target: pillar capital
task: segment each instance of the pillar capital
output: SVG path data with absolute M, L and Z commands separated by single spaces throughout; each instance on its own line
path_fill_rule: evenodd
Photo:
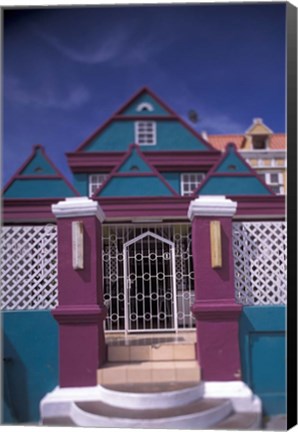
M 197 216 L 203 216 L 208 217 L 212 216 L 221 217 L 232 217 L 236 212 L 237 206 L 237 202 L 231 200 L 222 195 L 207 195 L 205 196 L 201 196 L 196 199 L 191 201 L 189 206 L 188 213 L 188 217 L 191 221 Z
M 105 214 L 99 204 L 95 201 L 87 197 L 71 197 L 52 205 L 52 211 L 57 219 L 62 218 L 73 218 L 90 216 L 94 216 L 101 222 L 103 222 L 105 218 Z

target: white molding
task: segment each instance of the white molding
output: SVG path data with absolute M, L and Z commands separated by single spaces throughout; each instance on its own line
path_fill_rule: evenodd
M 262 403 L 259 397 L 255 395 L 247 385 L 242 381 L 235 381 L 213 382 L 204 382 L 204 396 L 206 399 L 211 398 L 228 398 L 231 400 L 233 407 L 236 412 L 249 412 L 262 413 Z
M 236 212 L 237 206 L 237 202 L 228 199 L 224 196 L 220 195 L 215 195 L 211 196 L 207 195 L 206 196 L 202 196 L 190 202 L 188 213 L 188 218 L 192 221 L 195 216 L 205 216 L 228 217 L 232 217 Z
M 144 108 L 149 111 L 152 112 L 154 109 L 152 105 L 148 102 L 144 102 L 140 103 L 137 107 L 137 111 L 139 112 L 143 110 Z
M 66 218 L 90 216 L 95 216 L 101 222 L 103 222 L 105 218 L 105 215 L 102 209 L 97 202 L 92 200 L 87 197 L 74 197 L 70 198 L 66 198 L 65 201 L 61 201 L 56 204 L 53 204 L 51 208 L 54 215 L 58 218 Z
M 251 150 L 251 149 L 248 150 L 244 149 L 240 149 L 239 152 L 244 158 L 255 158 L 257 159 L 261 157 L 264 159 L 279 158 L 285 158 L 286 156 L 286 150 L 261 149 L 257 150 L 255 149 Z

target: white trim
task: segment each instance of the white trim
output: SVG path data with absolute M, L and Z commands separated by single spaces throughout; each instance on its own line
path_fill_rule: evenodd
M 196 199 L 191 201 L 189 206 L 188 213 L 188 218 L 192 221 L 195 216 L 207 216 L 228 217 L 232 217 L 236 212 L 237 206 L 237 202 L 228 199 L 224 196 L 220 195 L 209 196 L 201 196 Z
M 146 110 L 150 111 L 150 112 L 154 111 L 154 109 L 152 105 L 153 104 L 151 104 L 147 102 L 143 102 L 138 105 L 136 110 L 139 112 L 145 109 Z
M 254 395 L 250 388 L 242 381 L 231 381 L 227 382 L 204 382 L 204 398 L 229 398 L 233 405 L 234 410 L 237 412 L 249 412 L 262 413 L 262 404 L 260 399 L 258 396 Z
M 103 222 L 105 218 L 105 215 L 102 209 L 97 202 L 92 200 L 87 197 L 74 197 L 70 198 L 66 198 L 65 201 L 61 201 L 51 206 L 52 212 L 57 218 L 67 218 L 89 216 L 96 216 L 99 221 Z
M 146 145 L 150 146 L 151 145 L 156 145 L 157 141 L 156 136 L 156 122 L 148 120 L 139 120 L 141 121 L 136 121 L 134 125 L 135 127 L 135 143 L 141 146 Z M 139 138 L 140 132 L 139 127 L 140 129 L 141 124 L 146 124 L 146 126 L 151 125 L 152 127 L 152 137 L 152 142 L 139 142 Z M 145 134 L 150 134 L 147 132 L 145 132 Z

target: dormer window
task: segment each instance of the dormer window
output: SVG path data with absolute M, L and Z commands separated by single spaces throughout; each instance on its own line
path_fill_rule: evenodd
M 135 124 L 135 140 L 136 144 L 143 145 L 155 145 L 156 143 L 156 123 L 151 121 L 137 121 Z
M 252 143 L 253 149 L 258 150 L 264 150 L 267 148 L 267 144 L 268 136 L 266 135 L 254 135 L 256 136 L 252 136 Z
M 142 102 L 144 103 L 140 103 L 137 107 L 137 111 L 139 112 L 146 111 L 152 112 L 154 110 L 153 106 L 150 103 L 146 102 Z

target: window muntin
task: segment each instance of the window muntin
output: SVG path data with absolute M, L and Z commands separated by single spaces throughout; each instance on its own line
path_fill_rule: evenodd
M 137 121 L 135 124 L 135 142 L 140 145 L 155 145 L 156 143 L 156 123 L 151 121 Z
M 266 184 L 271 187 L 271 188 L 276 194 L 280 195 L 284 194 L 284 181 L 282 172 L 274 171 L 276 172 L 259 172 L 259 174 L 263 179 Z
M 93 174 L 89 175 L 89 196 L 92 196 L 96 191 L 103 183 L 107 177 L 107 174 Z
M 188 196 L 192 194 L 202 181 L 204 179 L 205 175 L 204 173 L 197 173 L 194 172 L 190 173 L 182 173 L 181 176 L 181 195 L 186 196 Z

